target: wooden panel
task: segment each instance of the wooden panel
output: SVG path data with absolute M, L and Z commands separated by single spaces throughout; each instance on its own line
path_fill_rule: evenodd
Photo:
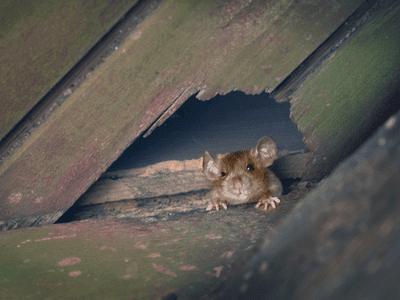
M 217 93 L 224 93 L 237 89 L 250 93 L 258 93 L 266 89 L 275 87 L 355 10 L 361 1 L 299 1 L 209 1 L 169 0 L 160 5 L 152 15 L 137 27 L 135 31 L 81 86 L 0 168 L 0 218 L 2 228 L 46 224 L 53 222 L 92 184 L 135 138 L 151 125 L 156 118 L 170 107 L 168 116 L 191 95 L 197 92 L 200 99 L 209 99 Z
M 257 243 L 267 228 L 266 221 L 275 217 L 253 208 L 244 210 L 233 209 L 226 212 L 227 222 L 221 223 L 220 215 L 215 213 L 195 212 L 186 215 L 182 214 L 176 219 L 161 223 L 155 222 L 142 222 L 132 219 L 94 220 L 52 225 L 39 228 L 27 228 L 0 233 L 0 246 L 2 258 L 0 272 L 2 282 L 1 295 L 3 299 L 160 299 L 169 293 L 174 292 L 179 294 L 179 299 L 197 299 L 205 291 L 220 284 L 232 268 L 235 260 L 252 253 L 253 247 L 248 246 Z M 270 227 L 275 222 L 268 221 Z
M 197 160 L 179 161 L 169 161 L 160 163 L 144 168 L 103 173 L 100 179 L 95 182 L 89 189 L 79 200 L 79 205 L 88 205 L 129 199 L 150 198 L 165 195 L 169 195 L 204 189 L 210 189 L 211 185 L 206 179 L 202 171 L 202 158 Z
M 47 93 L 126 12 L 137 1 L 118 1 L 100 0 L 81 1 L 73 0 L 51 1 L 23 1 L 3 0 L 0 4 L 0 63 L 1 67 L 0 78 L 0 89 L 2 93 L 2 108 L 0 112 L 0 141 L 40 99 Z
M 229 209 L 223 212 L 196 212 L 169 222 L 144 223 L 128 219 L 118 220 L 86 221 L 40 228 L 28 228 L 0 233 L 0 244 L 3 256 L 7 258 L 0 271 L 6 298 L 19 298 L 39 294 L 44 297 L 70 295 L 74 298 L 82 295 L 98 299 L 128 298 L 138 294 L 140 298 L 189 299 L 267 299 L 356 299 L 397 298 L 400 292 L 398 283 L 400 264 L 398 257 L 400 218 L 400 156 L 400 116 L 398 112 L 388 120 L 368 142 L 338 168 L 298 205 L 276 230 L 267 230 L 277 225 L 274 218 L 287 204 L 269 214 L 259 210 L 241 209 Z M 357 95 L 349 105 L 355 105 L 359 98 L 359 110 L 363 113 L 363 106 L 374 107 L 366 98 L 379 96 L 376 92 L 377 84 L 383 84 L 381 91 L 387 95 L 398 91 L 398 49 L 397 45 L 400 7 L 397 2 L 385 3 L 386 7 L 378 12 L 355 39 L 334 56 L 299 92 L 315 89 L 309 96 L 319 97 L 318 89 L 329 85 L 314 85 L 320 76 L 323 83 L 327 82 L 327 69 L 332 69 L 332 85 L 337 87 L 337 70 L 341 65 L 344 73 L 354 84 L 342 88 Z M 356 108 L 344 106 L 340 126 L 326 114 L 318 116 L 333 127 L 324 132 L 354 132 L 360 126 L 352 127 L 353 119 L 358 117 Z M 361 45 L 376 55 L 369 59 L 376 69 L 371 71 L 366 64 L 350 55 L 363 53 Z M 319 125 L 309 114 L 307 119 L 299 116 L 299 123 L 304 120 L 308 136 L 313 136 L 312 126 Z M 380 74 L 386 81 L 364 75 L 363 70 L 354 67 L 354 62 L 368 71 L 366 75 Z M 321 102 L 321 110 L 337 104 L 333 102 Z M 84 137 L 96 139 L 101 132 L 93 130 L 96 135 Z M 299 111 L 306 113 L 314 108 L 308 106 Z M 327 146 L 327 139 L 314 135 Z M 264 244 L 259 248 L 259 237 L 264 237 Z M 325 89 L 331 96 L 340 95 L 332 93 L 332 89 Z M 336 108 L 333 113 L 336 118 L 340 109 Z M 335 141 L 336 135 L 327 135 Z M 75 169 L 86 166 L 80 163 Z M 12 204 L 18 204 L 16 196 Z
M 291 95 L 291 117 L 299 126 L 299 130 L 304 133 L 304 145 L 314 153 L 304 179 L 321 179 L 327 174 L 342 160 L 363 143 L 370 134 L 385 121 L 388 116 L 400 108 L 399 96 L 400 76 L 400 38 L 400 8 L 394 0 L 386 3 L 382 8 L 378 4 L 362 18 L 360 22 L 372 15 L 373 17 L 358 34 L 352 38 L 351 43 L 343 47 L 321 64 L 319 69 L 303 82 L 299 89 Z M 380 8 L 374 15 L 373 10 Z

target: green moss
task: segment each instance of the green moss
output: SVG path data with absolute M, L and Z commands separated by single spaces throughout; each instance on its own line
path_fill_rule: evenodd
M 293 114 L 303 131 L 312 126 L 317 134 L 321 134 L 327 141 L 334 138 L 338 131 L 348 131 L 349 136 L 355 131 L 366 116 L 388 99 L 392 90 L 389 86 L 394 86 L 399 82 L 398 75 L 400 71 L 400 54 L 398 50 L 400 46 L 400 37 L 399 9 L 393 9 L 384 14 L 383 12 L 365 27 L 352 41 L 324 63 L 323 69 L 310 77 L 302 90 L 295 94 L 297 99 L 292 109 Z

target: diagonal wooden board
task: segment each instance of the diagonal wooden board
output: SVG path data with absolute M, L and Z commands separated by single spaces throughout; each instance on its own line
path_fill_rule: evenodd
M 2 93 L 2 108 L 0 112 L 0 141 L 4 138 L 15 125 L 34 107 L 42 117 L 43 109 L 37 109 L 38 101 L 41 105 L 44 97 L 48 92 L 52 95 L 54 84 L 68 86 L 72 81 L 75 86 L 79 80 L 66 78 L 70 69 L 85 56 L 86 52 L 90 50 L 118 21 L 133 6 L 139 1 L 98 1 L 94 0 L 84 1 L 74 0 L 17 2 L 12 0 L 2 0 L 0 6 L 0 47 L 1 51 L 0 62 L 1 67 L 0 80 L 0 89 Z M 27 124 L 32 122 L 31 118 Z

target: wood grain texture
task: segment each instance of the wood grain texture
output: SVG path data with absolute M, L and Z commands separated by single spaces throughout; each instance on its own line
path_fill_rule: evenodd
M 188 96 L 198 92 L 199 99 L 209 99 L 218 93 L 224 94 L 232 90 L 239 89 L 248 93 L 259 93 L 268 88 L 275 87 L 331 33 L 358 5 L 360 1 L 319 2 L 314 4 L 282 1 L 186 1 L 170 0 L 162 3 L 151 16 L 141 23 L 129 37 L 68 99 L 0 168 L 0 218 L 2 228 L 9 228 L 8 224 L 30 216 L 65 212 L 107 168 L 137 136 L 143 132 L 184 93 Z M 18 222 L 28 227 L 29 222 Z
M 6 109 L 0 109 L 0 141 L 40 100 L 102 37 L 137 1 L 76 1 L 64 0 L 55 2 L 33 1 L 21 3 L 5 0 L 0 3 L 0 47 L 1 51 L 0 64 L 2 68 L 0 74 L 0 89 L 2 93 L 2 104 Z
M 341 48 L 332 56 L 321 64 L 319 71 L 311 74 L 308 78 L 291 96 L 291 117 L 298 125 L 300 131 L 304 133 L 304 145 L 314 153 L 307 168 L 305 179 L 321 179 L 332 171 L 334 167 L 356 149 L 392 114 L 400 108 L 399 96 L 400 76 L 400 57 L 399 53 L 400 41 L 397 37 L 400 35 L 400 7 L 396 1 L 389 1 L 382 6 L 376 1 L 373 9 L 365 14 L 371 18 L 352 39 L 350 43 Z M 363 17 L 359 22 L 366 22 Z

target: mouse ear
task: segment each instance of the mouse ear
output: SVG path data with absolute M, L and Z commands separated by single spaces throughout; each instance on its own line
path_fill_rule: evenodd
M 272 138 L 268 137 L 263 137 L 258 142 L 256 147 L 249 152 L 252 156 L 256 157 L 262 161 L 264 167 L 267 167 L 271 165 L 277 157 L 278 151 L 277 146 L 275 142 Z
M 221 175 L 221 168 L 218 159 L 215 159 L 211 153 L 207 151 L 205 151 L 203 155 L 203 173 L 205 174 L 206 178 L 213 181 L 219 179 Z

